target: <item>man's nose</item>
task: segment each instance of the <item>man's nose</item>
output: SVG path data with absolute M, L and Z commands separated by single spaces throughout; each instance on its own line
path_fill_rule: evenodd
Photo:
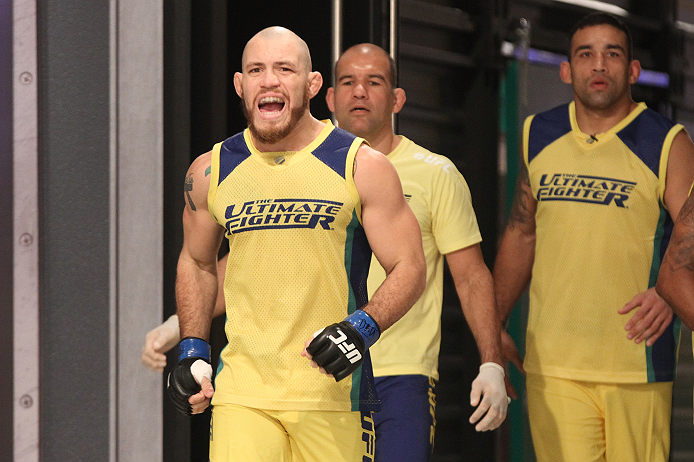
M 271 88 L 275 87 L 279 85 L 279 80 L 273 69 L 270 69 L 265 72 L 261 81 L 261 85 L 265 88 Z
M 353 88 L 353 96 L 356 98 L 365 98 L 369 95 L 366 89 L 363 84 L 359 83 L 357 83 Z
M 604 60 L 604 56 L 600 53 L 599 52 L 596 56 L 594 63 L 594 71 L 599 72 L 603 72 L 605 71 Z

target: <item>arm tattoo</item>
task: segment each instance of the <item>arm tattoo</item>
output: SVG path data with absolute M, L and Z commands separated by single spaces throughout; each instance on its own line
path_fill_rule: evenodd
M 668 247 L 663 263 L 669 266 L 670 271 L 675 271 L 682 268 L 693 273 L 694 269 L 694 196 L 691 196 L 685 203 L 680 211 L 671 240 Z
M 514 228 L 518 224 L 522 224 L 527 223 L 534 219 L 533 213 L 529 209 L 528 205 L 534 199 L 523 186 L 531 187 L 527 167 L 523 162 L 521 166 L 518 179 L 516 186 L 514 198 L 508 224 L 509 228 Z
M 184 190 L 189 203 L 190 207 L 193 211 L 196 211 L 196 208 L 191 196 L 189 192 L 193 190 L 193 179 L 192 174 L 190 174 L 185 178 Z

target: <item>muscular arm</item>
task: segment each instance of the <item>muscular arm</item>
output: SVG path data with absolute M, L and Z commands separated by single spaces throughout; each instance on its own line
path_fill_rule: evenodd
M 373 252 L 386 272 L 386 278 L 364 309 L 378 324 L 383 332 L 407 312 L 421 295 L 425 287 L 426 268 L 419 225 L 404 197 L 400 181 L 395 169 L 385 156 L 366 146 L 362 146 L 357 154 L 354 178 L 362 203 L 362 223 Z
M 211 382 L 212 370 L 210 363 L 209 348 L 205 343 L 209 337 L 211 318 L 217 296 L 217 252 L 223 236 L 223 228 L 214 221 L 208 212 L 207 201 L 207 192 L 209 188 L 209 177 L 204 173 L 210 166 L 211 153 L 207 153 L 195 160 L 186 174 L 184 193 L 185 204 L 183 218 L 184 241 L 177 267 L 176 293 L 177 311 L 180 328 L 180 334 L 186 343 L 182 354 L 192 356 L 181 358 L 179 363 L 169 375 L 167 388 L 175 406 L 183 413 L 192 414 L 202 413 L 208 406 L 215 391 Z M 199 387 L 195 386 L 186 377 L 193 376 Z M 198 338 L 185 340 L 187 336 Z
M 496 300 L 500 318 L 503 323 L 507 320 L 515 304 L 522 294 L 530 280 L 534 258 L 536 230 L 535 215 L 537 204 L 531 189 L 527 167 L 521 160 L 521 168 L 516 187 L 515 195 L 510 216 L 498 250 L 493 273 Z
M 178 261 L 176 287 L 177 311 L 179 319 L 181 337 L 196 337 L 208 340 L 211 320 L 217 298 L 218 281 L 217 276 L 217 252 L 223 236 L 223 228 L 213 220 L 208 211 L 207 202 L 207 193 L 209 186 L 209 179 L 204 172 L 210 165 L 211 154 L 207 153 L 195 160 L 186 174 L 186 203 L 183 214 L 184 244 Z
M 656 290 L 669 304 L 675 312 L 690 329 L 694 329 L 694 196 L 690 196 L 684 204 L 679 213 L 668 248 L 661 266 L 656 286 Z
M 445 255 L 450 269 L 466 320 L 475 338 L 479 350 L 482 363 L 491 362 L 502 364 L 500 340 L 501 325 L 496 311 L 492 276 L 483 259 L 479 244 L 476 244 Z

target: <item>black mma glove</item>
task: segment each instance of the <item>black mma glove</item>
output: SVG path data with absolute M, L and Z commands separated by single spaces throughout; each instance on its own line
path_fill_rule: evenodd
M 357 310 L 341 322 L 328 326 L 318 333 L 307 348 L 307 352 L 312 356 L 312 360 L 325 370 L 328 374 L 332 374 L 337 382 L 348 376 L 358 368 L 363 360 L 364 353 L 373 345 L 380 336 L 380 327 L 364 310 Z
M 188 399 L 201 390 L 200 382 L 204 376 L 211 380 L 212 376 L 212 368 L 210 362 L 210 345 L 205 341 L 201 339 L 192 337 L 187 337 L 179 342 L 179 364 L 170 372 L 167 383 L 167 387 L 168 393 L 177 409 L 182 413 L 186 415 L 191 415 L 192 409 Z

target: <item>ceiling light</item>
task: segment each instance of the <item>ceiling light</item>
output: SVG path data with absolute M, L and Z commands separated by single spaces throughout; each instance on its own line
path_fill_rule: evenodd
M 588 8 L 595 10 L 609 13 L 620 16 L 628 16 L 629 13 L 624 9 L 618 6 L 600 1 L 594 0 L 554 0 L 558 2 L 580 6 Z

